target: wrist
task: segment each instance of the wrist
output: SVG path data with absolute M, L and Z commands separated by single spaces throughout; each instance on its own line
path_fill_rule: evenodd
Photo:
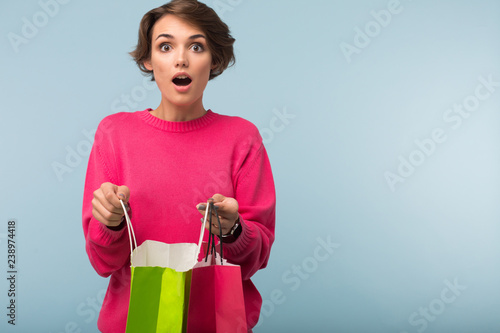
M 124 228 L 126 223 L 125 222 L 125 218 L 122 218 L 122 220 L 119 225 L 115 226 L 108 226 L 106 225 L 107 228 L 114 231 L 119 231 L 123 229 Z
M 235 241 L 240 235 L 242 231 L 242 226 L 240 222 L 240 219 L 238 218 L 233 226 L 229 232 L 228 234 L 222 235 L 221 241 L 224 243 L 231 243 Z

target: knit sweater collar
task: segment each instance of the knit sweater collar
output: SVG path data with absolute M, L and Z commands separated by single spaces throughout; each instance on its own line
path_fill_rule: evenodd
M 163 120 L 151 114 L 152 109 L 148 107 L 148 109 L 138 112 L 139 117 L 145 122 L 150 125 L 154 127 L 163 131 L 170 132 L 188 132 L 196 130 L 206 126 L 212 122 L 218 115 L 210 110 L 207 110 L 206 114 L 199 118 L 193 120 L 176 122 Z

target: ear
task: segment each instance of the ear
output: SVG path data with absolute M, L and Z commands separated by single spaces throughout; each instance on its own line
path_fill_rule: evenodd
M 213 62 L 211 66 L 211 69 L 212 71 L 215 70 L 218 66 L 219 65 Z
M 152 63 L 151 65 L 151 60 L 147 60 L 143 62 L 144 67 L 148 70 L 151 71 L 153 70 Z

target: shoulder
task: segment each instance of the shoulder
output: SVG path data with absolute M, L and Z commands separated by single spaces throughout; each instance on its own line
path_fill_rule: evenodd
M 139 119 L 140 114 L 147 111 L 137 111 L 133 112 L 121 112 L 109 115 L 102 119 L 98 125 L 97 132 L 106 133 L 120 132 L 135 128 Z
M 95 135 L 95 139 L 97 143 L 102 143 L 103 141 L 114 140 L 119 140 L 132 132 L 138 127 L 137 124 L 139 120 L 139 115 L 141 111 L 137 111 L 135 112 L 121 112 L 109 115 L 102 119 L 99 124 L 96 131 Z
M 219 120 L 219 124 L 224 128 L 224 132 L 236 140 L 241 141 L 253 142 L 254 144 L 259 145 L 263 142 L 259 132 L 258 128 L 251 122 L 243 118 L 235 116 L 222 115 L 218 115 Z
M 136 112 L 120 112 L 113 114 L 109 115 L 102 119 L 100 123 L 99 124 L 98 129 L 105 130 L 103 129 L 110 128 L 117 128 L 124 126 L 128 124 L 135 118 L 136 118 Z

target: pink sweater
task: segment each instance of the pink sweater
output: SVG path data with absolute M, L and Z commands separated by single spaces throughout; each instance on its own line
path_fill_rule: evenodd
M 104 182 L 128 186 L 130 190 L 130 212 L 138 244 L 148 239 L 169 243 L 189 242 L 197 244 L 201 216 L 195 207 L 197 203 L 203 202 L 216 193 L 235 198 L 238 202 L 243 231 L 234 243 L 224 244 L 224 254 L 228 261 L 241 266 L 248 326 L 253 327 L 258 321 L 262 298 L 250 279 L 256 271 L 266 266 L 274 239 L 275 221 L 275 189 L 269 160 L 256 126 L 241 118 L 221 115 L 209 111 L 201 118 L 185 122 L 168 122 L 155 117 L 147 110 L 130 113 L 117 113 L 103 119 L 97 130 L 87 170 L 83 202 L 83 228 L 86 241 L 86 250 L 92 265 L 99 275 L 111 278 L 98 321 L 98 328 L 105 333 L 125 331 L 130 289 L 130 248 L 126 228 L 116 231 L 111 230 L 92 217 L 92 204 L 93 192 Z

